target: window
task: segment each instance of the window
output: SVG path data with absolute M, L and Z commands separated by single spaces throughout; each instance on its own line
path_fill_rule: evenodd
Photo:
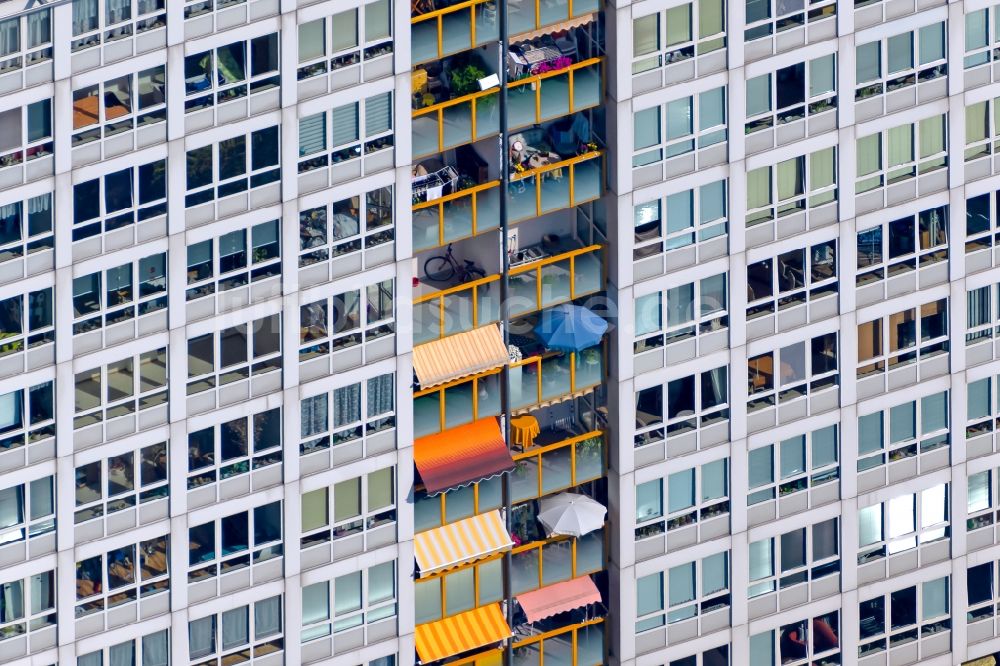
M 0 263 L 27 256 L 40 251 L 54 249 L 52 194 L 47 193 L 20 201 L 0 205 Z
M 393 279 L 384 281 L 366 286 L 363 290 L 354 290 L 302 306 L 300 310 L 300 361 L 307 361 L 394 333 Z M 362 308 L 361 298 L 363 292 L 367 304 Z
M 362 156 L 362 139 L 364 155 L 393 146 L 392 120 L 393 116 L 392 93 L 386 92 L 363 100 L 336 107 L 331 110 L 300 118 L 299 123 L 299 158 L 298 172 L 302 173 L 353 159 Z
M 634 349 L 636 353 L 692 339 L 697 336 L 721 330 L 728 327 L 727 305 L 727 273 L 722 273 L 690 283 L 637 297 L 634 302 L 635 316 L 635 336 Z
M 280 500 L 198 525 L 189 528 L 189 558 L 188 583 L 195 583 L 249 567 L 258 565 L 281 556 L 283 552 L 282 533 L 282 506 Z
M 73 334 L 77 335 L 128 321 L 165 309 L 167 305 L 166 253 L 160 253 L 122 265 L 75 278 L 73 282 L 73 297 L 74 317 Z
M 632 73 L 638 74 L 712 52 L 726 47 L 726 17 L 725 4 L 719 0 L 697 0 L 659 12 L 633 19 L 633 56 Z
M 238 41 L 212 49 L 186 56 L 184 60 L 185 88 L 185 114 L 210 107 L 280 86 L 278 32 L 256 38 Z
M 810 3 L 807 11 L 805 0 L 746 0 L 745 9 L 745 26 L 744 38 L 747 42 L 804 26 L 836 15 L 836 3 L 825 0 Z
M 858 85 L 855 94 L 855 100 L 862 100 L 923 83 L 947 75 L 946 23 L 942 21 L 881 40 L 858 45 L 856 49 L 856 81 Z
M 50 570 L 12 581 L 0 583 L 0 634 L 1 640 L 33 633 L 50 627 L 55 628 L 58 620 L 56 610 L 56 571 Z
M 49 287 L 0 300 L 0 356 L 11 354 L 53 343 L 55 338 L 53 315 L 53 288 Z
M 258 469 L 275 464 L 280 464 L 282 460 L 281 416 L 279 407 L 194 431 L 188 433 L 188 473 L 187 488 L 190 490 L 248 473 L 252 469 Z
M 302 549 L 359 534 L 396 521 L 395 501 L 395 468 L 387 467 L 361 477 L 357 477 L 304 493 L 302 497 Z
M 503 584 L 502 561 L 499 557 L 479 562 L 474 565 L 417 580 L 415 586 L 416 625 L 431 622 L 479 607 L 499 602 L 503 599 Z
M 298 25 L 298 81 L 360 63 L 363 57 L 365 61 L 393 53 L 391 6 L 390 0 L 377 0 L 358 7 L 339 12 L 327 18 L 317 19 Z
M 995 596 L 997 592 L 997 585 L 994 572 L 997 565 L 992 560 L 985 563 L 969 567 L 966 571 L 967 597 L 968 606 L 967 615 L 967 623 L 970 624 L 994 617 L 995 613 Z
M 387 373 L 301 400 L 301 433 L 300 456 L 359 440 L 367 436 L 395 428 L 394 374 Z
M 187 247 L 187 283 L 186 300 L 192 300 L 246 286 L 251 283 L 281 275 L 280 246 L 280 224 L 277 219 L 252 226 L 248 229 L 237 229 L 217 237 L 193 243 Z
M 946 576 L 860 602 L 859 607 L 860 644 L 858 650 L 859 658 L 890 648 L 951 629 L 950 606 L 950 577 Z
M 726 89 L 724 86 L 669 102 L 663 106 L 636 112 L 634 116 L 634 148 L 633 167 L 643 166 L 688 153 L 698 149 L 704 148 L 727 140 L 726 117 Z
M 73 130 L 85 130 L 72 136 L 72 145 L 77 146 L 145 126 L 166 121 L 166 67 L 162 65 L 106 81 L 102 84 L 94 84 L 73 91 Z
M 169 534 L 117 548 L 76 563 L 76 606 L 74 616 L 77 618 L 132 602 L 138 599 L 169 591 L 170 581 L 168 568 Z
M 997 393 L 995 381 L 1000 382 L 1000 378 L 987 377 L 967 384 L 967 412 L 966 439 L 971 440 L 993 432 L 994 428 L 994 419 L 998 414 L 1000 406 L 995 401 L 994 397 Z M 970 450 L 967 456 L 972 458 L 982 454 L 982 452 L 974 452 Z M 989 444 L 989 452 L 992 453 L 992 440 Z
M 807 664 L 809 659 L 813 659 L 812 664 L 840 664 L 840 623 L 839 612 L 835 611 L 827 614 L 786 624 L 777 629 L 750 636 L 750 663 L 754 666 L 771 666 L 795 664 Z
M 670 661 L 668 666 L 729 666 L 730 662 L 730 653 L 728 644 L 705 650 L 705 651 Z
M 835 53 L 781 68 L 772 72 L 746 80 L 746 134 L 804 119 L 807 115 L 812 116 L 837 108 L 836 87 L 836 58 Z
M 993 309 L 998 302 L 994 285 L 988 285 L 973 289 L 967 291 L 967 319 L 965 341 L 968 346 L 992 339 L 995 334 L 994 328 L 996 327 L 996 319 L 1000 314 L 1000 307 Z
M 727 209 L 727 180 L 721 180 L 655 200 L 634 207 L 634 242 L 633 257 L 635 261 L 671 250 L 689 246 L 728 234 Z
M 17 16 L 0 21 L 0 75 L 50 60 L 53 56 L 52 41 L 52 18 L 51 9 L 39 9 L 21 16 Z
M 751 598 L 829 576 L 839 574 L 841 567 L 839 549 L 839 535 L 838 518 L 828 520 L 807 526 L 773 537 L 751 542 L 749 546 L 749 580 L 748 597 Z
M 911 549 L 930 542 L 950 538 L 949 513 L 949 484 L 942 483 L 920 491 L 901 495 L 884 502 L 859 509 L 858 513 L 859 545 L 858 561 L 859 565 Z
M 163 442 L 77 466 L 75 472 L 75 504 L 74 523 L 77 524 L 132 508 L 145 503 L 167 498 L 169 494 L 168 473 L 168 444 Z
M 323 581 L 302 588 L 302 626 L 301 639 L 303 643 L 320 637 L 338 633 L 356 627 L 377 622 L 396 615 L 395 560 L 343 575 L 329 581 Z
M 837 201 L 838 193 L 836 178 L 837 166 L 837 148 L 831 147 L 783 161 L 775 165 L 758 168 L 747 172 L 747 227 L 809 210 Z
M 839 385 L 837 332 L 816 336 L 810 340 L 792 344 L 775 351 L 764 353 L 748 359 L 748 387 L 750 396 L 747 409 L 752 412 L 788 402 L 828 389 L 835 388 Z M 776 368 L 781 370 L 776 382 L 774 374 Z
M 74 40 L 71 44 L 71 50 L 75 52 L 102 43 L 108 43 L 161 28 L 165 28 L 166 24 L 165 0 L 76 0 L 72 1 L 72 24 Z M 107 29 L 102 32 L 102 27 Z
M 189 660 L 201 660 L 200 664 L 217 664 L 215 657 L 204 662 L 203 658 L 217 655 L 220 659 L 219 663 L 251 662 L 261 660 L 284 650 L 281 594 L 201 618 L 188 621 Z
M 54 150 L 52 123 L 52 99 L 48 98 L 23 106 L 0 112 L 0 168 L 14 165 L 52 155 Z
M 994 6 L 970 12 L 965 15 L 965 51 L 964 66 L 966 70 L 991 62 L 994 42 L 1000 41 L 998 8 Z
M 100 666 L 106 662 L 110 666 L 169 666 L 169 643 L 168 630 L 164 629 L 139 638 L 112 645 L 106 648 L 77 657 L 77 666 Z
M 0 545 L 22 541 L 53 532 L 56 526 L 54 484 L 55 476 L 49 475 L 21 484 L 0 490 Z M 0 637 L 4 633 L 0 629 Z
M 301 268 L 394 241 L 393 206 L 392 186 L 367 192 L 364 196 L 359 195 L 327 205 L 307 209 L 299 213 L 299 232 L 300 244 L 299 267 Z
M 723 458 L 697 467 L 673 473 L 664 479 L 658 479 L 638 485 L 636 491 L 636 522 L 641 525 L 635 529 L 635 538 L 640 539 L 682 528 L 729 513 L 729 458 Z M 666 495 L 664 499 L 662 487 L 665 481 Z M 663 505 L 665 498 L 666 503 L 665 512 Z
M 248 0 L 214 0 L 214 7 L 213 0 L 186 0 L 187 4 L 184 9 L 184 16 L 185 20 L 209 14 L 216 10 L 221 10 L 243 4 Z
M 971 474 L 967 478 L 967 511 L 969 518 L 967 519 L 966 530 L 970 532 L 994 524 L 993 508 L 996 496 L 994 485 L 994 472 L 990 469 Z M 988 542 L 993 542 L 992 535 Z
M 159 160 L 148 164 L 128 168 L 107 174 L 102 177 L 76 184 L 73 189 L 74 221 L 73 240 L 76 241 L 106 233 L 154 218 L 165 216 L 167 211 L 166 194 L 166 160 Z
M 187 151 L 186 185 L 187 195 L 185 204 L 188 208 L 269 184 L 280 181 L 281 173 L 279 163 L 279 126 L 273 126 Z
M 906 274 L 920 268 L 948 260 L 948 205 L 921 211 L 917 214 L 880 224 L 874 227 L 857 232 L 857 267 L 856 286 L 862 287 L 884 279 Z
M 917 361 L 947 353 L 949 349 L 948 332 L 948 303 L 946 298 L 858 325 L 858 357 L 861 364 L 857 371 L 858 379 L 884 372 L 887 365 L 889 370 Z M 886 338 L 889 344 L 885 349 L 883 342 Z
M 838 480 L 840 476 L 838 426 L 834 424 L 811 432 L 786 439 L 777 443 L 750 450 L 748 454 L 748 471 L 750 494 L 746 497 L 748 506 L 786 496 Z
M 54 381 L 47 381 L 31 387 L 14 390 L 0 395 L 0 452 L 4 452 L 30 444 L 42 441 L 55 436 L 56 430 L 54 419 Z
M 890 185 L 946 167 L 948 163 L 947 148 L 947 122 L 946 113 L 913 123 L 906 124 L 872 135 L 858 138 L 856 145 L 858 179 L 855 186 L 856 192 L 860 194 L 886 185 Z
M 639 606 L 635 631 L 642 632 L 665 624 L 672 624 L 726 608 L 730 606 L 729 583 L 729 551 L 725 551 L 673 567 L 664 572 L 640 578 L 637 582 L 637 597 Z M 666 581 L 666 595 L 662 588 Z M 646 585 L 654 589 L 649 590 L 643 589 Z M 663 602 L 666 597 L 666 610 Z
M 966 239 L 965 252 L 968 254 L 990 248 L 994 245 L 994 222 L 997 218 L 996 213 L 997 202 L 992 191 L 966 199 Z M 1000 242 L 999 234 L 996 242 Z
M 167 348 L 160 348 L 76 374 L 75 379 L 75 408 L 74 429 L 78 429 L 166 404 L 167 400 Z
M 948 446 L 950 442 L 948 413 L 949 407 L 949 394 L 945 391 L 903 403 L 882 411 L 860 416 L 858 420 L 858 472 L 864 471 L 885 464 L 888 450 L 888 461 L 893 462 L 913 457 Z
M 188 339 L 188 377 L 187 394 L 192 395 L 270 372 L 281 369 L 281 338 L 280 315 L 275 314 L 247 323 L 223 329 L 217 333 L 211 333 Z
M 634 443 L 637 447 L 684 435 L 729 419 L 728 396 L 728 365 L 670 381 L 665 384 L 643 389 L 636 393 L 636 433 Z
M 835 239 L 807 247 L 789 251 L 772 258 L 747 265 L 747 321 L 773 314 L 813 301 L 838 294 L 836 244 Z

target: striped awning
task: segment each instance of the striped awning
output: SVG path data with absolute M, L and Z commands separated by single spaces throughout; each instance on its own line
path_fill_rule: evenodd
M 499 602 L 451 616 L 441 620 L 415 626 L 415 645 L 420 664 L 425 664 L 502 641 L 513 635 L 503 615 Z
M 413 349 L 413 367 L 420 385 L 424 389 L 446 383 L 463 377 L 498 368 L 508 361 L 508 353 L 498 324 L 492 324 L 422 344 Z
M 489 512 L 447 524 L 441 527 L 416 534 L 414 538 L 415 557 L 421 577 L 507 550 L 513 546 L 512 539 L 507 532 L 499 510 Z
M 433 495 L 455 488 L 475 483 L 513 469 L 515 464 L 507 448 L 497 418 L 488 417 L 466 425 L 458 426 L 437 434 L 426 436 L 415 440 L 413 450 L 414 463 L 428 494 Z
M 520 595 L 516 597 L 529 622 L 534 622 L 564 612 L 602 601 L 600 592 L 589 576 L 582 576 L 577 578 L 549 585 Z

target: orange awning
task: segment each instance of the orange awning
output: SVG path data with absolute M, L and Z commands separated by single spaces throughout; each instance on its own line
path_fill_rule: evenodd
M 424 389 L 449 382 L 464 377 L 500 367 L 508 361 L 509 356 L 498 324 L 492 324 L 419 345 L 413 349 L 413 367 L 420 385 Z
M 513 545 L 512 539 L 507 532 L 499 510 L 495 510 L 450 523 L 443 526 L 416 534 L 414 538 L 415 559 L 422 576 L 470 562 L 510 549 Z
M 427 491 L 431 495 L 480 481 L 513 469 L 515 465 L 505 443 L 497 418 L 488 417 L 466 425 L 460 426 L 415 440 L 413 452 L 415 465 Z
M 503 615 L 499 602 L 451 616 L 441 620 L 416 626 L 415 633 L 415 644 L 420 663 L 425 664 L 488 645 L 500 642 L 513 635 Z
M 602 601 L 600 592 L 589 576 L 583 576 L 574 579 L 549 585 L 536 590 L 521 594 L 516 597 L 529 622 L 534 622 L 564 612 Z

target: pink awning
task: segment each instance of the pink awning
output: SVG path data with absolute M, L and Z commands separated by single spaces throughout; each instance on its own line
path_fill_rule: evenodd
M 533 591 L 522 594 L 516 597 L 529 622 L 534 622 L 564 612 L 602 601 L 600 592 L 589 576 L 583 576 L 571 580 L 553 584 Z

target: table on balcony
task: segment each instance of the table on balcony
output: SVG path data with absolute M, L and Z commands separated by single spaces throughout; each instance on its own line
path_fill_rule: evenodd
M 524 450 L 532 446 L 535 438 L 540 432 L 540 427 L 538 421 L 534 416 L 528 415 L 517 417 L 511 419 L 512 434 L 515 444 Z

